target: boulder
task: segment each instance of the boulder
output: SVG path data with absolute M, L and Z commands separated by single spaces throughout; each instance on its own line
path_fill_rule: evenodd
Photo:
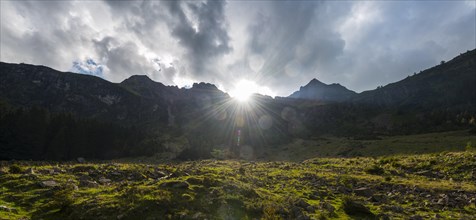
M 371 212 L 369 208 L 358 202 L 348 199 L 344 201 L 343 206 L 344 211 L 349 215 L 354 216 L 360 216 L 370 218 L 375 218 L 375 215 Z

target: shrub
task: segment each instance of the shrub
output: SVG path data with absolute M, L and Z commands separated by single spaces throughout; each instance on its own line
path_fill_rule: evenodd
M 14 164 L 10 166 L 9 169 L 9 173 L 16 174 L 18 174 L 23 173 L 23 169 L 18 165 L 16 164 Z
M 366 173 L 374 175 L 381 175 L 385 173 L 385 170 L 381 167 L 377 165 L 374 165 L 366 169 L 365 170 Z
M 476 148 L 472 146 L 472 142 L 470 141 L 468 142 L 467 143 L 465 149 L 467 151 L 472 152 L 476 152 Z

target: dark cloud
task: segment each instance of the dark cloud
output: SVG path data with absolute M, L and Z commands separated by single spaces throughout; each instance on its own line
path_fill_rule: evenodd
M 172 35 L 178 38 L 180 44 L 187 50 L 186 58 L 191 66 L 191 71 L 198 76 L 205 74 L 210 73 L 209 67 L 215 65 L 211 62 L 218 56 L 228 53 L 231 49 L 229 42 L 229 37 L 226 29 L 226 25 L 224 13 L 224 1 L 213 1 L 209 0 L 198 4 L 191 2 L 181 3 L 177 1 L 169 2 L 170 10 L 175 20 L 169 22 Z M 186 10 L 188 10 L 188 16 Z

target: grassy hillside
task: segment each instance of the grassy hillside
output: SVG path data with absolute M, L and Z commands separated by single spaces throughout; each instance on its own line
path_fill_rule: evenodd
M 263 149 L 262 158 L 266 160 L 276 160 L 293 161 L 297 162 L 316 157 L 344 157 L 367 156 L 379 156 L 419 154 L 432 153 L 446 151 L 463 151 L 467 145 L 476 146 L 476 134 L 470 132 L 466 130 L 455 131 L 412 135 L 390 136 L 375 137 L 373 140 L 360 140 L 353 138 L 349 138 L 330 136 L 325 136 L 315 137 L 308 140 L 300 139 L 296 139 L 289 144 L 277 146 L 271 146 Z
M 401 156 L 344 158 L 315 158 L 298 163 L 288 162 L 250 162 L 229 160 L 221 161 L 208 160 L 157 165 L 107 162 L 79 164 L 75 163 L 19 162 L 2 162 L 0 170 L 0 219 L 206 219 L 377 219 L 420 219 L 425 218 L 470 219 L 476 215 L 476 153 L 468 151 Z

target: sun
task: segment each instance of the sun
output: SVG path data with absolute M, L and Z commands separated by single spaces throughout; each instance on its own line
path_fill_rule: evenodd
M 242 79 L 235 84 L 233 90 L 230 91 L 230 96 L 241 102 L 248 102 L 252 94 L 258 93 L 263 95 L 267 95 L 274 96 L 274 95 L 268 87 L 259 86 L 257 83 L 249 80 Z

